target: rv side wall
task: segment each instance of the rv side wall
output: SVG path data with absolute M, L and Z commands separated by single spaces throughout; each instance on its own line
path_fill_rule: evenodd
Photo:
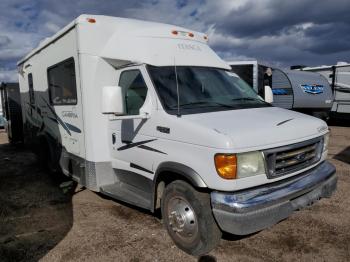
M 339 113 L 350 113 L 350 66 L 340 66 L 336 68 L 335 83 L 335 95 L 336 111 Z
M 79 161 L 82 162 L 85 158 L 85 148 L 83 119 L 82 100 L 80 81 L 80 74 L 76 28 L 73 28 L 54 42 L 46 47 L 19 66 L 19 79 L 23 114 L 24 136 L 25 143 L 34 144 L 38 150 L 48 149 L 47 156 L 52 163 L 60 162 L 65 173 L 79 167 Z M 74 158 L 76 162 L 69 161 L 65 160 Z
M 107 184 L 111 184 L 115 182 L 115 175 L 111 163 L 110 145 L 113 138 L 108 133 L 109 117 L 111 116 L 102 114 L 101 96 L 103 86 L 114 86 L 118 85 L 117 81 L 118 75 L 116 69 L 104 59 L 100 57 L 87 54 L 80 54 L 80 60 L 82 80 L 82 86 L 84 87 L 83 98 L 85 102 L 83 106 L 84 114 L 85 116 L 84 127 L 86 143 L 86 156 L 85 154 L 87 169 L 94 173 L 87 173 L 87 177 L 93 181 L 90 182 L 95 182 L 94 188 L 98 190 L 100 186 Z

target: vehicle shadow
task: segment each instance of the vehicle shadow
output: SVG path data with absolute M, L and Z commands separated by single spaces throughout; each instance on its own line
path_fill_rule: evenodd
M 38 165 L 36 156 L 22 146 L 15 146 L 4 142 L 5 133 L 1 132 L 0 135 L 0 259 L 2 262 L 13 261 L 37 261 L 43 257 L 61 241 L 65 237 L 72 227 L 73 223 L 72 198 L 76 185 L 73 183 L 68 183 L 70 187 L 62 188 L 60 186 L 65 179 L 54 179 Z
M 349 146 L 342 151 L 334 156 L 333 157 L 333 158 L 348 164 L 350 164 L 350 146 Z
M 224 232 L 223 231 L 222 239 L 229 241 L 236 241 L 251 237 L 252 236 L 258 234 L 260 231 L 250 234 L 246 235 L 236 235 Z
M 205 255 L 203 256 L 202 256 L 198 258 L 198 262 L 215 262 L 217 261 L 216 257 L 215 257 L 211 255 Z
M 243 239 L 248 238 L 259 233 L 261 231 L 247 235 L 235 235 L 225 232 L 223 232 L 222 237 L 223 240 L 230 241 L 238 241 Z M 216 262 L 217 260 L 215 256 L 211 255 L 203 255 L 205 256 L 201 256 L 198 258 L 198 262 Z
M 349 114 L 345 115 L 342 115 L 342 117 L 332 118 L 328 121 L 328 125 L 331 126 L 349 127 L 350 127 L 350 116 L 347 116 L 350 115 L 350 114 Z
M 149 210 L 145 209 L 141 207 L 136 206 L 123 201 L 109 196 L 105 194 L 99 192 L 95 192 L 96 195 L 103 199 L 112 201 L 122 206 L 124 206 L 139 212 L 140 213 L 157 218 L 159 220 L 161 220 L 161 216 L 160 212 L 157 212 L 153 213 Z

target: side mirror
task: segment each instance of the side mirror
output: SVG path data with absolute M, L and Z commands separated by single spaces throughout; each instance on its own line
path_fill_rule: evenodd
M 123 89 L 119 86 L 104 86 L 102 92 L 102 112 L 103 114 L 107 114 L 124 115 L 125 113 L 125 108 L 122 90 Z
M 264 86 L 264 92 L 265 96 L 264 98 L 266 102 L 271 104 L 272 102 L 273 104 L 273 94 L 272 90 L 270 86 Z

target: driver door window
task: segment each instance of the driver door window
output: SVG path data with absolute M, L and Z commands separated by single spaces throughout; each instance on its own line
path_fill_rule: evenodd
M 119 82 L 119 86 L 122 87 L 123 93 L 124 95 L 126 111 L 127 115 L 139 115 L 139 110 L 143 105 L 145 101 L 147 93 L 147 87 L 145 82 L 140 71 L 138 70 L 130 70 L 126 71 L 122 71 Z

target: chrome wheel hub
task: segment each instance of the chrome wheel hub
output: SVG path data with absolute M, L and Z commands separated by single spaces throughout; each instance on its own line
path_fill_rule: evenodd
M 189 241 L 193 239 L 196 235 L 198 231 L 198 225 L 196 215 L 193 209 L 189 203 L 183 198 L 178 196 L 170 199 L 168 207 L 168 213 L 169 223 L 170 227 L 174 232 L 177 235 L 181 238 Z

